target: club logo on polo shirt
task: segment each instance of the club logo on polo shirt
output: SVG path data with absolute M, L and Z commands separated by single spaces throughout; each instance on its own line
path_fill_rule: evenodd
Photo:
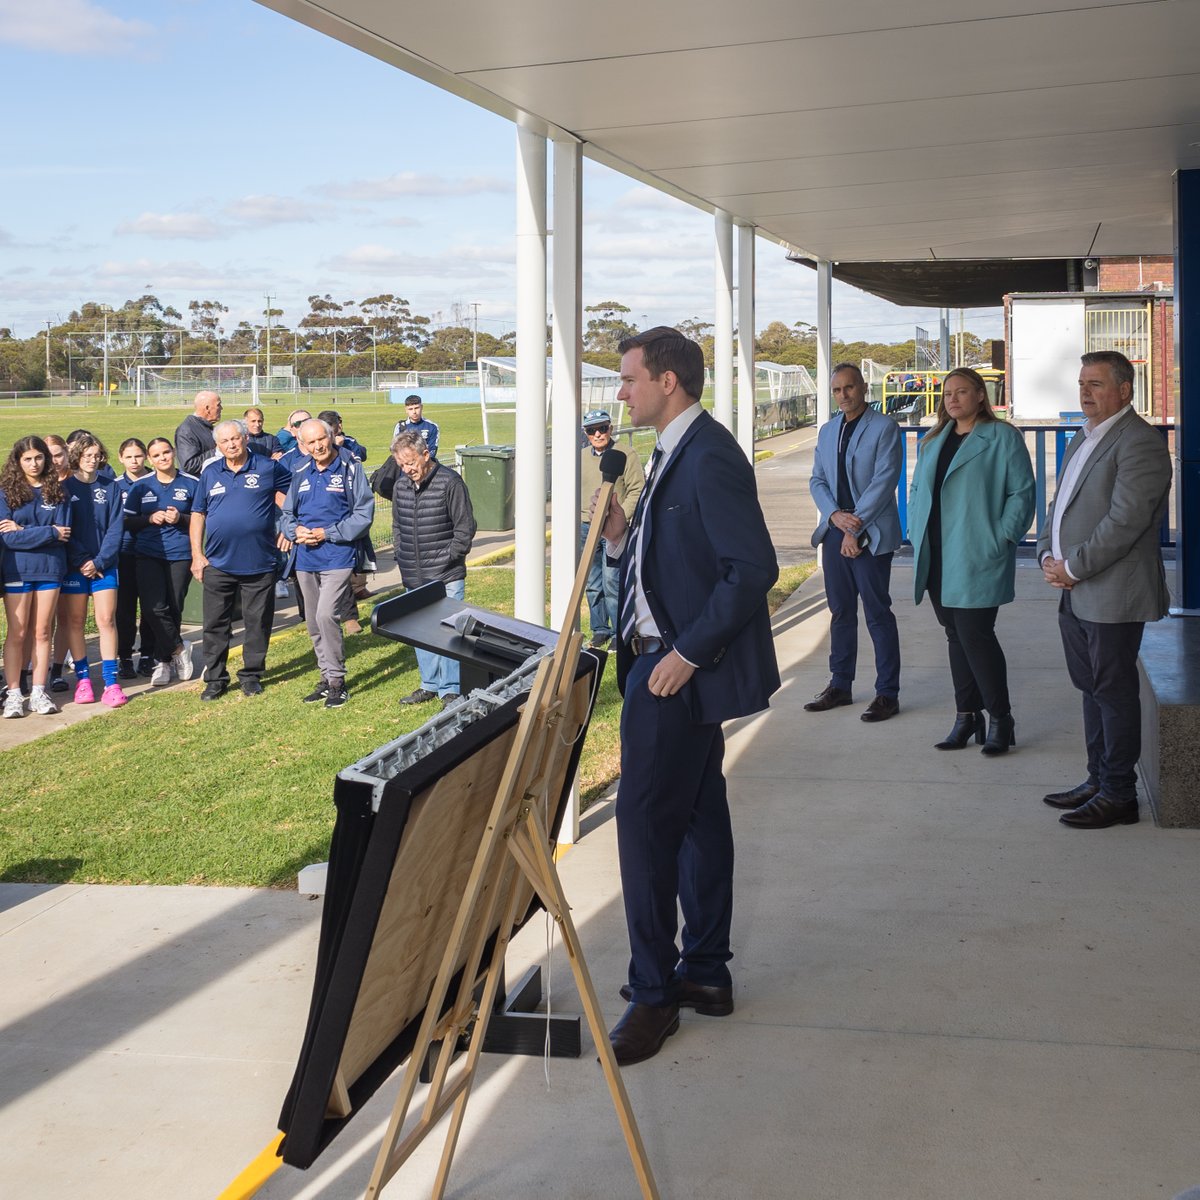
M 245 476 L 244 486 L 247 490 L 259 488 L 259 481 L 260 477 L 258 473 L 250 473 Z
M 329 477 L 327 487 L 327 491 L 344 491 L 344 476 L 340 474 L 334 474 Z
M 177 500 L 188 500 L 188 493 L 186 489 L 182 488 L 177 488 L 173 491 L 172 499 Z M 152 497 L 148 497 L 148 499 L 153 499 Z
M 107 499 L 107 492 L 105 488 L 101 487 L 96 487 L 93 492 L 93 498 L 95 503 L 104 503 Z

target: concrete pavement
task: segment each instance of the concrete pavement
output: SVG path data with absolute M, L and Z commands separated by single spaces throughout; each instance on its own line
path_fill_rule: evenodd
M 1196 1116 L 1200 1074 L 1196 997 L 1200 971 L 1200 831 L 1156 829 L 1150 822 L 1101 832 L 1068 831 L 1039 797 L 1082 778 L 1079 704 L 1063 669 L 1052 600 L 1034 567 L 1018 569 L 1018 601 L 1001 612 L 1000 631 L 1010 659 L 1019 746 L 1003 759 L 931 750 L 953 717 L 943 639 L 927 606 L 913 607 L 909 568 L 897 566 L 894 589 L 905 657 L 900 716 L 878 727 L 860 723 L 870 679 L 851 707 L 811 716 L 801 706 L 827 682 L 827 618 L 818 573 L 777 613 L 775 624 L 784 685 L 768 713 L 730 725 L 728 766 L 739 859 L 734 934 L 737 1011 L 723 1020 L 687 1014 L 659 1057 L 623 1072 L 662 1196 L 741 1200 L 1026 1200 L 1166 1200 L 1200 1180 Z M 0 1196 L 211 1199 L 271 1140 L 304 1027 L 318 934 L 319 904 L 290 893 L 233 889 L 0 886 L 0 1110 Z M 450 1178 L 449 1197 L 609 1199 L 639 1194 L 586 1032 L 583 1058 L 542 1063 L 485 1056 Z M 562 878 L 610 1024 L 618 1015 L 627 954 L 611 806 L 587 813 L 584 838 L 561 862 Z M 281 1168 L 258 1193 L 265 1200 L 361 1197 L 397 1089 L 393 1079 L 307 1173 Z M 387 1196 L 427 1195 L 439 1155 L 430 1141 L 383 1193 Z M 537 917 L 513 942 L 510 968 L 547 959 L 545 921 Z M 578 1010 L 569 969 L 560 945 L 550 956 L 554 1011 Z M 785 503 L 802 473 L 802 443 L 763 483 Z M 799 555 L 807 536 L 798 517 L 792 543 Z

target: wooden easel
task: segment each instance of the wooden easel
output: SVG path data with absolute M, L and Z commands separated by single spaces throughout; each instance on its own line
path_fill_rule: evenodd
M 443 1196 L 502 973 L 505 953 L 522 899 L 523 881 L 533 888 L 559 929 L 644 1200 L 660 1198 L 611 1046 L 599 1003 L 549 847 L 548 819 L 550 782 L 580 733 L 582 722 L 570 719 L 568 705 L 582 647 L 582 635 L 573 629 L 603 521 L 593 519 L 555 651 L 542 660 L 523 710 L 512 747 L 418 1033 L 385 1137 L 378 1153 L 366 1194 L 369 1200 L 379 1197 L 384 1186 L 449 1111 L 451 1116 L 431 1200 Z M 440 1019 L 458 963 L 481 963 L 490 931 L 499 928 L 478 1004 L 473 995 L 477 977 L 464 969 L 452 1008 Z M 423 1111 L 407 1135 L 404 1128 L 423 1064 L 432 1044 L 441 1042 Z M 450 1076 L 457 1043 L 471 1029 L 467 1054 Z M 613 484 L 605 482 L 597 499 L 596 514 L 607 512 Z

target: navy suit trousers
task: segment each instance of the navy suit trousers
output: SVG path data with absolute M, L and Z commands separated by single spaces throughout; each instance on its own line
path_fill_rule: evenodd
M 621 776 L 616 806 L 619 858 L 631 953 L 629 980 L 635 1002 L 658 1006 L 675 999 L 680 976 L 707 986 L 730 987 L 730 936 L 734 848 L 723 768 L 724 740 L 721 724 L 694 724 L 682 693 L 665 699 L 651 695 L 646 684 L 662 653 L 635 658 L 627 680 L 621 722 Z M 684 918 L 680 949 L 676 945 L 677 899 Z
M 1082 694 L 1089 783 L 1099 786 L 1103 796 L 1120 802 L 1136 800 L 1136 767 L 1141 747 L 1140 683 L 1137 663 L 1144 627 L 1143 622 L 1101 623 L 1082 620 L 1072 611 L 1070 591 L 1064 591 L 1060 600 L 1059 627 L 1071 682 Z
M 858 640 L 858 602 L 861 597 L 866 625 L 874 646 L 876 671 L 875 693 L 893 698 L 899 696 L 900 652 L 897 623 L 892 608 L 889 590 L 892 552 L 874 557 L 868 549 L 854 559 L 841 554 L 843 532 L 831 527 L 822 541 L 822 562 L 827 600 L 831 615 L 830 675 L 833 686 L 850 692 L 856 671 Z

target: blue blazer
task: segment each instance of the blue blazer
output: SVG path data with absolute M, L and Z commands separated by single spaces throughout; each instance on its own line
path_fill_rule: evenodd
M 763 710 L 780 685 L 766 596 L 779 575 L 776 557 L 757 496 L 753 468 L 731 433 L 705 412 L 694 421 L 660 471 L 643 514 L 642 582 L 648 604 L 665 641 L 698 668 L 683 690 L 695 723 L 717 723 Z M 622 695 L 634 655 L 618 636 L 617 679 Z M 622 560 L 621 582 L 625 579 L 624 560 L 633 550 L 627 545 Z
M 902 469 L 903 437 L 895 420 L 868 407 L 855 423 L 846 453 L 847 471 L 854 504 L 853 512 L 862 522 L 869 539 L 868 548 L 874 556 L 895 551 L 902 542 L 896 495 Z M 837 495 L 838 444 L 845 417 L 840 412 L 819 429 L 809 490 L 818 509 L 820 521 L 811 538 L 814 547 L 820 544 L 828 531 L 830 518 L 838 510 Z

